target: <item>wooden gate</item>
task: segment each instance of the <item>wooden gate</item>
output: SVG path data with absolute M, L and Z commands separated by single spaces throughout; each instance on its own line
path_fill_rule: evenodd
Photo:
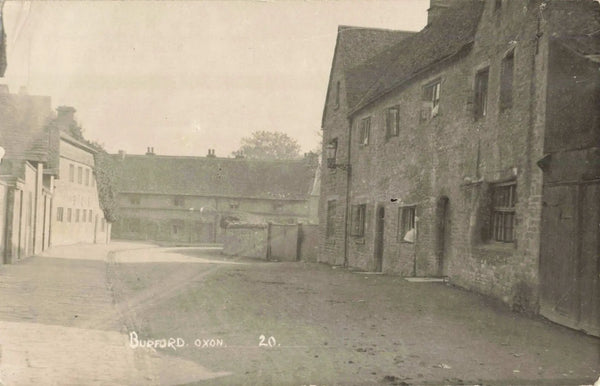
M 595 180 L 581 183 L 558 183 L 544 186 L 543 197 L 541 240 L 540 251 L 540 298 L 541 314 L 553 321 L 574 328 L 582 330 L 600 337 L 600 181 Z

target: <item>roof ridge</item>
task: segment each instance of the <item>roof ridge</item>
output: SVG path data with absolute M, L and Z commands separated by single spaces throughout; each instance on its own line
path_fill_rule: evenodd
M 387 28 L 367 27 L 360 26 L 342 25 L 338 25 L 338 32 L 340 32 L 348 30 L 362 30 L 373 31 L 390 32 L 417 34 L 419 31 L 402 30 L 396 29 Z

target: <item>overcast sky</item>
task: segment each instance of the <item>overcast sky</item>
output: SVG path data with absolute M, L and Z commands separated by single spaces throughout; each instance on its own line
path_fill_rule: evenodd
M 215 148 L 217 156 L 228 156 L 239 147 L 240 139 L 256 130 L 282 131 L 299 141 L 305 152 L 318 146 L 321 116 L 338 25 L 349 25 L 419 31 L 425 24 L 429 0 L 399 0 L 394 1 L 163 1 L 95 1 L 35 2 L 7 1 L 4 7 L 8 62 L 5 78 L 0 81 L 9 85 L 11 92 L 17 92 L 21 86 L 26 86 L 30 94 L 52 96 L 53 107 L 69 104 L 77 109 L 77 119 L 84 129 L 86 137 L 104 144 L 111 153 L 123 148 L 129 153 L 143 153 L 149 145 L 159 154 L 206 155 L 208 148 Z

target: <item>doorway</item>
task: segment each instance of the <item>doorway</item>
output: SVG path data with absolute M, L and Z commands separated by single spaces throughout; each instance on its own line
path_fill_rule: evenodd
M 436 271 L 438 276 L 446 276 L 447 264 L 447 252 L 450 242 L 449 237 L 450 233 L 449 206 L 449 200 L 447 196 L 441 196 L 438 201 L 437 206 L 437 235 L 436 257 L 437 267 Z
M 377 210 L 376 232 L 375 237 L 375 272 L 382 272 L 383 266 L 384 235 L 385 213 L 385 209 L 383 206 L 379 206 Z

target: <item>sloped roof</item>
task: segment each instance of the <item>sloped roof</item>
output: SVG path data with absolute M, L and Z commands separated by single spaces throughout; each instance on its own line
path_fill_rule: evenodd
M 331 79 L 336 59 L 339 58 L 342 67 L 342 71 L 346 74 L 353 67 L 357 66 L 373 56 L 416 32 L 373 28 L 369 28 L 354 26 L 345 26 L 343 25 L 338 27 L 338 31 L 335 51 L 329 81 L 329 86 L 331 86 Z M 346 75 L 346 89 L 348 105 L 353 106 L 352 102 L 360 100 L 361 90 L 364 91 L 359 85 L 352 84 L 359 80 L 350 78 Z M 327 104 L 326 102 L 323 114 L 323 123 L 324 121 Z M 330 94 L 328 89 L 327 97 Z
M 272 161 L 226 158 L 147 155 L 111 155 L 116 162 L 117 176 L 117 188 L 120 193 L 143 193 L 177 195 L 217 196 L 222 197 L 302 200 L 307 199 L 311 191 L 317 165 L 306 160 Z
M 52 117 L 51 98 L 46 96 L 19 95 L 2 92 L 0 96 L 0 145 L 6 150 L 5 159 L 19 159 L 44 162 L 47 158 L 49 143 L 49 137 L 46 126 Z
M 438 17 L 421 31 L 404 39 L 398 43 L 349 72 L 351 78 L 372 83 L 368 91 L 354 107 L 353 111 L 360 109 L 379 97 L 405 83 L 425 69 L 460 52 L 474 41 L 475 36 L 484 5 L 484 0 L 466 0 L 460 4 L 448 8 Z

